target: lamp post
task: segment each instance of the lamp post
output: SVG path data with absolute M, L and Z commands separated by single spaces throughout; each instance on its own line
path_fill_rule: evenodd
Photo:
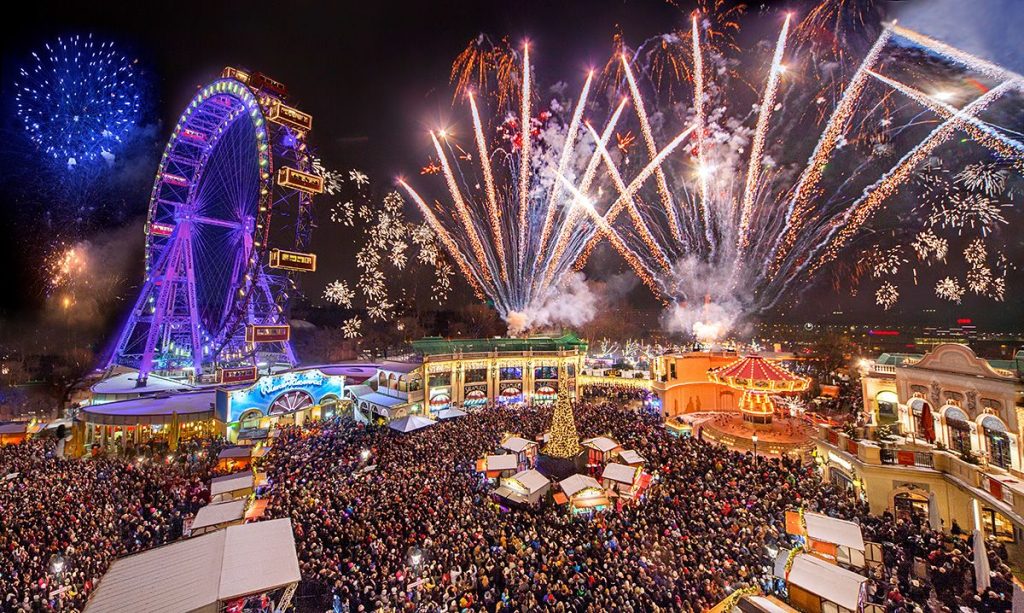
M 756 465 L 758 461 L 757 450 L 758 437 L 755 433 L 751 438 L 753 445 L 753 452 L 755 463 Z

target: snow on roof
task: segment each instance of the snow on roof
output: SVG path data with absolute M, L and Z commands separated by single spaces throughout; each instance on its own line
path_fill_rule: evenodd
M 522 451 L 531 446 L 536 446 L 537 443 L 518 436 L 512 436 L 504 440 L 501 445 L 502 448 L 516 453 L 522 452 Z
M 149 374 L 145 386 L 141 387 L 137 385 L 139 372 L 134 370 L 130 370 L 113 374 L 99 381 L 90 388 L 94 394 L 148 394 L 193 389 L 192 385 L 153 374 Z
M 623 450 L 618 453 L 620 459 L 627 464 L 639 464 L 646 463 L 646 459 L 634 450 Z
M 156 548 L 115 561 L 96 587 L 85 607 L 89 613 L 101 613 L 127 611 L 146 611 L 152 613 L 170 613 L 196 610 L 247 594 L 264 592 L 299 581 L 300 575 L 290 520 L 286 518 L 231 527 L 213 533 Z
M 608 452 L 620 446 L 617 442 L 607 437 L 602 436 L 584 440 L 582 445 L 592 447 L 602 452 Z
M 389 427 L 394 430 L 405 433 L 410 432 L 430 426 L 434 425 L 438 422 L 428 418 L 416 415 L 409 415 L 390 422 Z
M 486 458 L 486 466 L 488 471 L 494 471 L 513 470 L 518 467 L 518 460 L 516 456 L 512 454 L 504 454 L 502 455 L 488 455 Z
M 210 491 L 211 497 L 224 493 L 245 489 L 250 489 L 254 487 L 255 483 L 255 477 L 251 471 L 243 471 L 237 473 L 216 477 L 211 480 Z
M 251 457 L 253 452 L 253 447 L 248 445 L 238 446 L 228 447 L 220 451 L 218 455 L 218 459 L 240 458 L 247 457 Z
M 809 537 L 815 540 L 851 548 L 863 552 L 865 548 L 861 527 L 853 522 L 838 519 L 814 512 L 805 512 L 804 516 L 808 538 Z
M 631 485 L 635 482 L 637 469 L 622 464 L 614 463 L 610 463 L 605 466 L 602 475 L 602 479 L 610 479 L 614 481 Z
M 567 497 L 571 497 L 582 490 L 589 488 L 603 489 L 600 483 L 595 479 L 587 475 L 575 474 L 566 478 L 559 482 L 560 487 Z
M 198 510 L 191 526 L 192 530 L 214 526 L 229 522 L 240 520 L 244 518 L 245 508 L 248 502 L 246 499 L 240 499 L 227 502 L 211 504 L 204 506 Z
M 857 610 L 860 597 L 861 587 L 867 578 L 808 554 L 798 554 L 793 560 L 787 581 L 811 593 L 851 610 Z
M 522 471 L 514 475 L 512 478 L 520 483 L 531 493 L 536 492 L 550 484 L 549 479 L 537 470 L 531 469 L 530 470 Z

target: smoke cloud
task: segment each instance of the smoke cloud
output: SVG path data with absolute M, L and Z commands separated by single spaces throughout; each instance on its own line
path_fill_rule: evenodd
M 554 326 L 580 326 L 593 319 L 597 312 L 599 303 L 599 295 L 588 285 L 584 273 L 574 272 L 566 275 L 558 286 L 552 287 L 539 297 L 524 311 L 510 312 L 505 318 L 509 326 L 509 335 L 519 336 L 531 331 Z

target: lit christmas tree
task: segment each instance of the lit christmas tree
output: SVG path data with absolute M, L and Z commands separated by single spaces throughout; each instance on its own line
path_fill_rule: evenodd
M 543 453 L 551 457 L 568 459 L 577 457 L 582 452 L 574 420 L 573 410 L 564 387 L 560 387 L 558 398 L 556 402 L 550 429 L 550 440 L 544 448 Z

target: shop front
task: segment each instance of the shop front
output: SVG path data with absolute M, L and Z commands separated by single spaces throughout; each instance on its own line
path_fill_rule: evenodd
M 290 425 L 300 425 L 309 419 L 319 419 L 337 414 L 344 399 L 345 376 L 326 374 L 319 367 L 264 376 L 251 385 L 239 388 L 221 388 L 216 391 L 216 407 L 218 413 L 227 416 L 229 438 L 237 441 L 241 436 L 247 440 L 257 440 L 266 436 L 274 428 Z

